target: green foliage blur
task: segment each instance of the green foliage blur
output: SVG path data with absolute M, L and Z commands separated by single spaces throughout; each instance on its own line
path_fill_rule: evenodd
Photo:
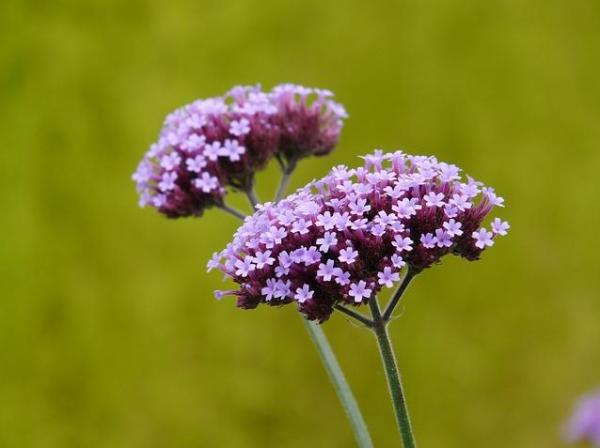
M 204 273 L 208 257 L 227 243 L 238 222 L 215 210 L 202 219 L 166 220 L 149 209 L 139 209 L 131 174 L 169 111 L 196 98 L 221 94 L 235 84 L 292 82 L 332 89 L 350 113 L 339 148 L 329 157 L 302 162 L 292 184 L 296 187 L 327 172 L 335 163 L 358 164 L 357 156 L 376 148 L 437 155 L 496 188 L 508 205 L 501 215 L 512 223 L 511 233 L 475 263 L 451 258 L 416 279 L 391 330 L 404 379 L 417 438 L 421 447 L 560 447 L 562 425 L 578 395 L 600 384 L 600 272 L 598 261 L 600 138 L 600 3 L 594 0 L 390 1 L 301 1 L 4 0 L 0 5 L 0 368 L 0 447 L 251 447 L 352 447 L 353 437 L 327 377 L 293 307 L 238 310 L 230 299 L 215 301 L 211 290 L 221 287 L 221 275 Z M 324 325 L 360 402 L 377 447 L 400 446 L 373 336 L 337 315 Z M 279 177 L 275 163 L 259 176 L 258 195 L 270 199 Z

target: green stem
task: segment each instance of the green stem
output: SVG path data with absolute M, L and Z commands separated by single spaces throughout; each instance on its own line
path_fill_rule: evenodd
M 389 321 L 394 310 L 401 298 L 409 284 L 416 274 L 410 267 L 408 269 L 403 279 L 401 284 L 395 293 L 393 297 L 384 312 L 382 317 L 385 322 Z
M 277 191 L 274 201 L 277 202 L 283 198 L 291 180 L 291 176 L 296 166 L 296 161 L 290 160 L 284 168 L 282 164 L 282 170 L 283 174 L 279 185 Z
M 337 304 L 333 308 L 339 311 L 356 320 L 363 325 L 368 327 L 372 327 L 373 323 L 372 321 L 363 315 L 345 307 L 341 305 Z
M 363 418 L 358 405 L 342 370 L 322 329 L 318 325 L 303 318 L 303 322 L 315 345 L 325 368 L 332 382 L 343 407 L 351 423 L 357 443 L 360 448 L 372 448 L 373 446 L 366 424 Z
M 399 429 L 404 448 L 415 448 L 416 444 L 412 432 L 409 414 L 405 400 L 399 370 L 396 361 L 390 338 L 387 329 L 387 323 L 381 314 L 381 311 L 375 297 L 371 297 L 369 303 L 373 317 L 374 324 L 372 328 L 377 340 L 388 383 L 389 390 L 394 408 Z
M 221 209 L 222 210 L 243 221 L 246 217 L 244 214 L 235 209 L 231 207 L 230 207 L 224 203 L 220 204 L 217 204 L 217 208 Z
M 257 206 L 260 202 L 256 196 L 253 185 L 247 189 L 245 191 L 247 197 L 249 201 L 252 206 L 253 210 L 257 210 Z

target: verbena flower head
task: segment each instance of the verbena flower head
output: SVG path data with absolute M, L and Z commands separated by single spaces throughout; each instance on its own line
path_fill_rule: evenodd
M 133 175 L 139 193 L 141 206 L 152 206 L 169 217 L 200 216 L 207 207 L 222 204 L 228 186 L 238 189 L 251 188 L 254 173 L 264 167 L 271 157 L 277 154 L 284 159 L 295 161 L 309 154 L 323 154 L 332 150 L 337 142 L 345 113 L 343 107 L 331 100 L 329 92 L 287 84 L 275 87 L 271 92 L 264 92 L 258 87 L 235 87 L 224 96 L 199 100 L 182 107 L 167 116 L 157 142 L 153 143 Z
M 289 162 L 294 163 L 301 158 L 311 155 L 325 155 L 332 151 L 336 145 L 343 125 L 343 119 L 347 118 L 347 114 L 343 106 L 332 100 L 333 94 L 328 90 L 308 88 L 291 84 L 283 84 L 274 88 L 272 92 L 272 99 L 278 110 L 277 122 L 281 131 L 279 151 L 280 156 Z
M 209 269 L 218 268 L 240 285 L 238 290 L 217 293 L 218 297 L 229 294 L 237 296 L 240 308 L 253 308 L 260 304 L 278 305 L 295 302 L 308 319 L 327 320 L 335 303 L 354 305 L 364 304 L 383 287 L 391 287 L 400 279 L 399 272 L 406 266 L 416 273 L 438 262 L 444 255 L 453 254 L 475 261 L 486 248 L 492 246 L 499 235 L 506 235 L 509 225 L 496 217 L 488 230 L 481 223 L 495 206 L 503 206 L 503 201 L 492 189 L 468 177 L 462 180 L 459 167 L 438 161 L 435 157 L 413 156 L 398 152 L 384 154 L 381 150 L 364 157 L 364 167 L 353 169 L 338 165 L 323 179 L 313 182 L 276 204 L 263 204 L 237 231 L 232 242 L 209 262 Z
M 588 442 L 594 444 L 594 446 L 600 448 L 600 389 L 588 395 L 579 400 L 567 428 L 567 437 L 570 442 Z

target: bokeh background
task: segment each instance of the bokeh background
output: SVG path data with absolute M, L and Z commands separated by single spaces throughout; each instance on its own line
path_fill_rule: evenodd
M 228 241 L 238 222 L 215 210 L 199 220 L 170 221 L 139 207 L 130 175 L 169 111 L 195 98 L 220 94 L 235 84 L 293 82 L 332 89 L 350 113 L 339 148 L 330 157 L 302 162 L 293 183 L 298 187 L 338 163 L 358 164 L 357 156 L 378 147 L 439 156 L 498 189 L 509 204 L 502 215 L 512 223 L 512 232 L 475 264 L 453 258 L 420 276 L 407 296 L 403 313 L 392 329 L 417 436 L 422 447 L 560 447 L 560 428 L 577 396 L 600 384 L 600 272 L 598 261 L 600 138 L 600 3 L 591 0 L 393 1 L 286 1 L 10 0 L 0 3 L 0 413 L 0 447 L 350 447 L 355 442 L 334 393 L 293 307 L 239 311 L 231 301 L 215 302 L 211 291 L 222 284 L 219 274 L 205 274 L 205 261 Z M 336 315 L 325 327 L 362 406 L 377 448 L 399 445 L 373 336 Z M 259 195 L 270 198 L 279 176 L 274 165 L 259 176 Z

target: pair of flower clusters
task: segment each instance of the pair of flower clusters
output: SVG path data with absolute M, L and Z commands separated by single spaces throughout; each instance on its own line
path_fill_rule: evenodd
M 265 167 L 270 158 L 276 156 L 284 164 L 292 166 L 300 159 L 309 155 L 323 155 L 333 150 L 338 140 L 343 120 L 347 115 L 343 107 L 331 99 L 332 92 L 288 84 L 282 84 L 267 92 L 261 91 L 259 87 L 235 87 L 222 97 L 198 100 L 175 111 L 167 117 L 157 142 L 152 145 L 133 176 L 139 193 L 141 206 L 152 206 L 169 217 L 198 216 L 209 206 L 222 205 L 227 186 L 248 191 L 252 186 L 254 173 Z
M 232 242 L 220 253 L 216 253 L 208 265 L 209 269 L 218 268 L 240 285 L 240 289 L 216 293 L 218 297 L 228 294 L 237 296 L 238 307 L 253 308 L 262 303 L 277 305 L 295 302 L 308 319 L 322 321 L 329 317 L 335 304 L 361 305 L 365 303 L 383 287 L 392 287 L 400 278 L 400 271 L 405 265 L 415 273 L 439 261 L 442 256 L 451 253 L 475 261 L 484 249 L 493 245 L 497 235 L 506 235 L 509 225 L 497 218 L 491 224 L 491 231 L 480 226 L 494 206 L 503 206 L 503 199 L 495 194 L 494 190 L 469 177 L 462 182 L 459 167 L 437 161 L 434 157 L 412 156 L 399 152 L 384 154 L 381 150 L 364 157 L 364 167 L 353 169 L 342 166 L 335 167 L 323 180 L 315 181 L 276 204 L 266 203 L 238 229 Z

